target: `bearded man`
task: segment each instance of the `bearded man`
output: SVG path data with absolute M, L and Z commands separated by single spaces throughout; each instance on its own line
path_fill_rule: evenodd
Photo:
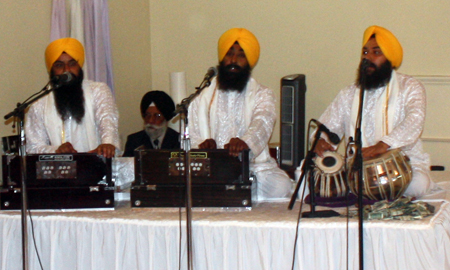
M 402 74 L 396 71 L 402 63 L 403 53 L 402 47 L 394 35 L 386 29 L 378 26 L 371 26 L 364 31 L 362 53 L 356 82 L 340 91 L 336 97 L 318 120 L 341 138 L 345 135 L 347 142 L 350 135 L 354 137 L 359 105 L 360 89 L 364 89 L 364 102 L 361 129 L 362 137 L 362 152 L 363 158 L 371 158 L 385 153 L 389 150 L 399 148 L 410 158 L 412 169 L 412 180 L 404 195 L 415 197 L 419 197 L 429 192 L 436 187 L 435 183 L 431 180 L 429 171 L 430 165 L 429 155 L 424 153 L 420 137 L 423 131 L 426 111 L 426 96 L 424 86 L 417 80 L 410 76 Z M 322 157 L 325 151 L 334 151 L 336 146 L 332 145 L 321 138 L 315 149 L 315 153 Z
M 249 31 L 242 28 L 234 28 L 225 32 L 220 38 L 218 44 L 218 53 L 219 59 L 218 76 L 211 81 L 211 85 L 202 91 L 189 107 L 188 120 L 192 148 L 209 149 L 223 148 L 229 150 L 230 155 L 237 156 L 243 149 L 250 149 L 250 170 L 255 173 L 258 182 L 252 187 L 257 187 L 257 200 L 288 197 L 292 189 L 292 183 L 287 174 L 278 167 L 276 162 L 269 154 L 268 144 L 276 120 L 275 97 L 272 90 L 260 84 L 251 77 L 251 71 L 259 60 L 260 48 L 257 38 Z
M 179 133 L 168 126 L 168 122 L 174 117 L 175 105 L 171 97 L 162 91 L 150 91 L 143 96 L 140 106 L 142 118 L 144 119 L 144 130 L 135 133 L 128 136 L 123 157 L 133 157 L 135 148 L 142 146 L 147 149 L 180 149 Z
M 82 67 L 84 63 L 85 55 L 83 46 L 78 40 L 71 38 L 63 38 L 51 42 L 46 49 L 45 56 L 47 70 L 51 78 L 69 72 L 75 79 L 70 84 L 61 86 L 31 105 L 26 117 L 25 129 L 27 137 L 27 153 L 68 153 L 87 152 L 96 153 L 109 158 L 115 155 L 116 149 L 119 150 L 118 122 L 118 112 L 116 104 L 110 89 L 105 83 L 84 80 Z

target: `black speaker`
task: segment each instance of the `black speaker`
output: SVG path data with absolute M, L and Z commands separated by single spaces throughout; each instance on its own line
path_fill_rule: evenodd
M 281 79 L 281 117 L 280 140 L 280 167 L 292 177 L 301 160 L 304 158 L 305 146 L 305 96 L 306 90 L 305 75 L 301 74 L 295 74 L 286 76 Z

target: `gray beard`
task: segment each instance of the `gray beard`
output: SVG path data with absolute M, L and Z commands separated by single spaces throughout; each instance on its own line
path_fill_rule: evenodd
M 159 126 L 147 124 L 144 125 L 144 129 L 146 133 L 151 139 L 152 141 L 160 137 L 166 131 L 167 127 L 167 123 L 163 124 Z M 151 127 L 155 128 L 153 129 L 149 128 Z

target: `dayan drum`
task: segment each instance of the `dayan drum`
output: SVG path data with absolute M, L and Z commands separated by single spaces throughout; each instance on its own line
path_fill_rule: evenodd
M 314 180 L 315 186 L 314 188 L 316 196 L 327 198 L 331 198 L 344 197 L 348 192 L 348 187 L 345 180 L 346 176 L 345 169 L 345 163 L 343 158 L 339 153 L 329 151 L 324 153 L 323 157 L 317 156 L 314 161 L 316 166 L 313 171 Z
M 399 149 L 394 149 L 374 158 L 363 160 L 363 197 L 372 200 L 387 200 L 391 201 L 401 197 L 406 190 L 412 179 L 412 172 L 408 157 L 403 154 Z M 349 184 L 351 190 L 354 194 L 358 194 L 358 172 L 352 172 L 352 167 L 354 159 L 349 162 L 348 176 Z

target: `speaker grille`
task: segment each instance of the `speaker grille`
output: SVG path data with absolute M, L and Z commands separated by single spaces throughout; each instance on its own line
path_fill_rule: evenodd
M 293 124 L 294 122 L 294 87 L 292 86 L 283 86 L 281 92 L 282 90 L 281 98 L 282 96 L 282 102 L 283 106 L 281 108 L 281 121 L 282 123 L 286 123 Z
M 304 140 L 305 136 L 304 132 L 305 120 L 305 94 L 306 90 L 305 75 L 301 74 L 292 74 L 282 78 L 280 90 L 281 94 L 280 127 L 280 167 L 289 173 L 293 174 L 304 155 Z
M 281 146 L 284 151 L 282 151 L 281 156 L 281 164 L 283 165 L 292 166 L 294 157 L 293 154 L 293 140 L 294 136 L 293 131 L 293 126 L 291 125 L 282 125 L 281 128 L 281 137 L 282 135 L 281 142 Z

